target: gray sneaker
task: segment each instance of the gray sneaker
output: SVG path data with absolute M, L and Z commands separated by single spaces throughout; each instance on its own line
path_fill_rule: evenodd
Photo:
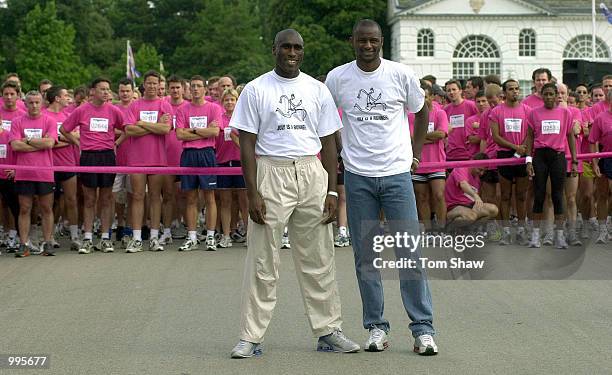
M 529 244 L 529 240 L 526 231 L 522 230 L 517 232 L 517 241 L 519 245 L 524 246 L 528 245 Z
M 70 250 L 73 251 L 78 251 L 82 246 L 82 242 L 77 238 L 73 239 L 72 238 L 71 243 Z
M 603 230 L 599 232 L 599 233 L 595 243 L 598 244 L 606 244 L 607 242 L 607 230 Z
M 574 246 L 582 246 L 582 243 L 578 237 L 575 229 L 570 229 L 568 234 L 568 238 L 567 238 L 569 245 Z
M 152 238 L 149 242 L 149 251 L 164 251 L 164 247 L 160 244 L 160 242 L 158 238 Z
M 558 249 L 567 249 L 568 247 L 565 236 L 563 232 L 559 233 L 555 236 L 555 247 Z
M 552 246 L 554 241 L 554 233 L 551 231 L 549 231 L 545 233 L 542 243 L 545 246 Z
M 317 344 L 317 351 L 322 352 L 356 353 L 360 350 L 360 346 L 346 337 L 340 329 L 336 329 L 333 333 L 320 337 Z
M 500 241 L 499 240 L 499 245 L 505 246 L 506 245 L 510 245 L 512 242 L 512 237 L 511 232 L 505 232 L 505 230 L 502 234 L 502 237 Z
M 528 246 L 531 248 L 540 248 L 541 246 L 541 241 L 539 232 L 537 233 L 534 231 L 532 231 L 531 241 L 530 241 Z
M 105 253 L 110 253 L 114 252 L 114 247 L 112 241 L 109 239 L 102 239 L 100 242 L 99 246 L 102 252 Z
M 365 344 L 364 349 L 365 351 L 374 352 L 378 352 L 383 351 L 388 348 L 389 344 L 387 338 L 387 334 L 384 330 L 377 328 L 372 328 L 369 332 L 369 337 Z
M 93 241 L 90 239 L 84 239 L 81 246 L 78 250 L 78 253 L 81 254 L 89 254 L 94 251 Z
M 589 239 L 590 237 L 588 226 L 586 223 L 582 226 L 580 233 L 580 237 L 583 239 Z
M 231 353 L 231 358 L 236 359 L 240 359 L 249 358 L 255 356 L 259 356 L 263 353 L 263 349 L 260 343 L 252 343 L 244 340 L 240 340 L 236 346 L 233 349 Z
M 143 250 L 142 247 L 142 241 L 133 239 L 132 238 L 127 246 L 126 251 L 128 253 L 133 253 L 140 252 Z
M 217 245 L 221 248 L 229 248 L 233 246 L 230 236 L 223 236 Z
M 431 334 L 424 334 L 419 336 L 415 339 L 413 351 L 420 355 L 429 356 L 438 354 L 438 349 L 433 338 Z

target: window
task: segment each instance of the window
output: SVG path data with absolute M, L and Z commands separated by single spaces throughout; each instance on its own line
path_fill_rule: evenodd
M 430 29 L 420 29 L 417 35 L 417 56 L 422 57 L 427 57 L 434 56 L 434 32 Z
M 536 56 L 536 35 L 534 29 L 522 29 L 519 35 L 519 56 L 526 56 L 531 57 Z
M 481 35 L 471 35 L 461 40 L 457 46 L 453 54 L 453 78 L 461 79 L 465 79 L 475 75 L 482 76 L 490 74 L 494 74 L 501 75 L 501 65 L 499 49 L 489 37 Z
M 584 34 L 577 36 L 568 42 L 563 53 L 563 58 L 568 59 L 592 59 L 592 36 Z M 597 37 L 596 40 L 595 50 L 596 54 L 596 59 L 606 60 L 610 60 L 610 53 L 609 48 L 601 39 Z
M 520 94 L 522 98 L 524 98 L 532 94 L 531 88 L 533 87 L 533 83 L 532 80 L 519 80 L 520 90 Z

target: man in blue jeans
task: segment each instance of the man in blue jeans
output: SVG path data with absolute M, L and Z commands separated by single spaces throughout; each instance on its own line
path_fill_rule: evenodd
M 354 26 L 351 40 L 357 60 L 336 68 L 328 74 L 326 82 L 338 107 L 343 110 L 342 155 L 345 167 L 345 184 L 349 230 L 352 235 L 356 272 L 363 305 L 363 324 L 370 333 L 365 345 L 365 351 L 384 351 L 388 345 L 387 337 L 391 324 L 383 317 L 384 307 L 383 287 L 379 270 L 373 266 L 374 259 L 381 256 L 373 250 L 373 236 L 379 233 L 378 219 L 381 208 L 388 220 L 392 234 L 399 233 L 417 234 L 419 230 L 415 199 L 410 173 L 417 168 L 428 125 L 428 111 L 424 103 L 424 93 L 414 72 L 405 65 L 382 59 L 380 53 L 383 43 L 382 33 L 379 25 L 373 20 L 360 20 Z M 425 271 L 420 268 L 400 269 L 400 287 L 404 307 L 411 320 L 410 328 L 415 339 L 414 351 L 422 355 L 436 355 L 438 349 L 433 339 L 434 331 L 431 297 Z M 421 252 L 396 248 L 396 257 L 408 257 L 418 260 Z M 415 113 L 414 145 L 411 142 L 406 111 Z

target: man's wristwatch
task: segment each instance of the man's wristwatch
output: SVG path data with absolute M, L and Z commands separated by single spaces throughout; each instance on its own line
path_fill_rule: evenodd
M 32 138 L 31 136 L 27 136 L 26 139 L 26 144 L 29 145 L 30 145 L 30 143 L 32 139 Z

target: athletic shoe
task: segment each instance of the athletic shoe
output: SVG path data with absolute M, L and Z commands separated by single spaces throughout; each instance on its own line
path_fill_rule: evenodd
M 524 230 L 517 232 L 517 241 L 520 246 L 525 246 L 529 244 L 529 240 L 527 234 Z
M 431 334 L 424 334 L 419 336 L 415 339 L 413 351 L 420 355 L 429 356 L 438 354 L 438 349 L 433 338 Z
M 159 240 L 159 241 L 161 245 L 169 245 L 173 243 L 172 235 L 170 234 L 163 233 Z
M 131 240 L 131 237 L 128 235 L 124 235 L 121 239 L 121 247 L 126 250 Z
M 29 247 L 24 244 L 20 244 L 18 249 L 15 253 L 15 257 L 20 258 L 26 257 L 30 256 L 30 251 Z
M 102 239 L 100 242 L 99 247 L 100 247 L 102 252 L 105 253 L 110 253 L 114 252 L 114 247 L 112 241 L 109 239 Z
M 369 337 L 365 344 L 364 349 L 365 351 L 374 352 L 378 352 L 383 351 L 388 348 L 389 344 L 387 338 L 387 334 L 384 330 L 377 328 L 372 328 L 369 332 Z
M 207 237 L 207 232 L 205 228 L 201 233 L 197 233 L 197 240 L 201 242 L 205 242 Z
M 55 238 L 52 238 L 51 243 L 54 249 L 55 248 L 60 248 L 60 244 L 57 242 Z
M 78 251 L 82 246 L 82 242 L 78 239 L 72 239 L 71 242 L 70 250 L 73 251 Z
M 129 253 L 135 253 L 143 251 L 142 241 L 133 239 L 130 239 L 130 240 L 126 248 L 126 252 Z
M 554 233 L 551 231 L 549 231 L 545 233 L 542 243 L 545 246 L 552 246 L 554 241 Z
M 233 246 L 231 238 L 228 236 L 222 236 L 221 240 L 219 241 L 218 246 L 221 248 L 229 248 Z
M 493 242 L 498 242 L 500 241 L 502 237 L 502 233 L 500 229 L 498 228 L 496 228 L 489 232 L 488 233 L 488 241 Z
M 218 244 L 219 243 L 223 237 L 223 234 L 221 232 L 215 231 L 215 236 L 214 234 L 215 240 Z
M 214 236 L 211 235 L 206 237 L 206 250 L 209 251 L 216 251 L 217 249 L 216 241 L 215 240 Z
M 511 233 L 509 232 L 504 232 L 503 231 L 501 240 L 499 241 L 499 245 L 501 245 L 503 246 L 512 244 L 512 240 Z
M 555 237 L 556 237 L 554 243 L 555 241 L 555 247 L 558 249 L 567 249 L 568 247 L 565 236 L 563 232 L 559 232 Z
M 82 243 L 82 246 L 78 249 L 78 253 L 81 254 L 89 254 L 94 251 L 93 241 L 90 239 L 84 239 Z
M 43 252 L 43 244 L 41 243 L 37 245 L 30 241 L 26 244 L 30 249 L 31 256 L 32 255 L 41 255 Z
M 158 238 L 151 238 L 149 242 L 149 251 L 164 251 L 164 247 L 160 244 L 160 242 Z
M 181 224 L 177 227 L 173 227 L 171 230 L 173 239 L 185 239 L 187 236 L 187 232 L 184 226 L 184 225 Z
M 350 242 L 348 238 L 348 236 L 338 234 L 335 240 L 334 245 L 337 247 L 346 247 L 350 246 Z
M 336 329 L 332 333 L 325 336 L 320 337 L 317 344 L 317 351 L 322 352 L 354 353 L 358 352 L 360 350 L 360 346 L 346 337 L 340 329 Z
M 595 243 L 598 244 L 606 244 L 608 235 L 607 236 L 607 231 L 600 231 Z
M 52 244 L 47 242 L 43 242 L 41 246 L 42 250 L 41 254 L 39 255 L 46 256 L 55 256 L 55 251 L 53 250 L 53 246 Z
M 570 229 L 569 231 L 567 240 L 570 246 L 582 246 L 582 243 L 578 237 L 575 229 Z
M 246 242 L 246 236 L 243 236 L 239 231 L 235 230 L 230 234 L 230 236 L 231 240 L 237 243 L 242 243 Z
M 16 238 L 8 238 L 7 243 L 6 241 L 7 253 L 15 253 L 19 248 L 19 244 Z
M 281 249 L 290 249 L 291 247 L 288 234 L 284 234 L 281 241 Z
M 590 238 L 588 226 L 587 225 L 583 225 L 580 232 L 580 237 L 583 239 L 588 239 Z
M 532 231 L 531 241 L 529 243 L 529 248 L 540 248 L 541 246 L 541 241 L 539 232 L 537 233 L 534 231 Z
M 197 250 L 198 248 L 198 242 L 196 239 L 195 241 L 188 238 L 178 249 L 178 251 L 188 251 Z
M 249 358 L 254 356 L 258 356 L 262 355 L 263 351 L 261 344 L 257 343 L 252 343 L 244 340 L 240 340 L 236 346 L 233 349 L 231 353 L 231 358 L 236 359 L 240 359 Z

